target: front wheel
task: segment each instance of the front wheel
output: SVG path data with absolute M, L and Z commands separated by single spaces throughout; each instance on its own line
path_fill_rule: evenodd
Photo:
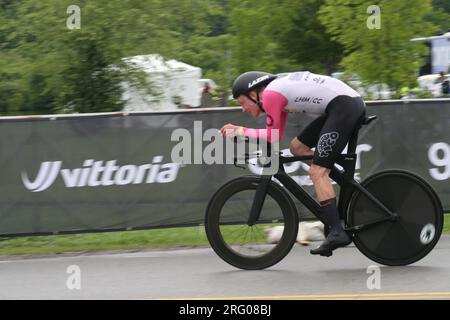
M 425 257 L 436 245 L 441 235 L 443 224 L 443 210 L 440 200 L 430 185 L 421 178 L 409 172 L 397 170 L 386 170 L 378 173 L 366 179 L 360 184 L 386 207 L 400 217 L 397 221 L 387 221 L 369 226 L 356 232 L 353 240 L 357 248 L 366 256 L 372 260 L 381 264 L 395 266 L 411 264 Z M 365 195 L 359 191 L 355 191 L 350 202 L 347 213 L 350 227 L 361 225 L 387 217 L 387 214 Z
M 292 200 L 283 188 L 274 182 L 270 182 L 260 215 L 255 224 L 249 226 L 248 221 L 257 187 L 262 178 L 255 176 L 247 176 L 232 180 L 220 188 L 211 199 L 206 210 L 205 223 L 206 234 L 212 248 L 223 260 L 237 268 L 251 270 L 267 268 L 277 263 L 287 255 L 296 241 L 298 230 L 298 217 L 296 208 Z

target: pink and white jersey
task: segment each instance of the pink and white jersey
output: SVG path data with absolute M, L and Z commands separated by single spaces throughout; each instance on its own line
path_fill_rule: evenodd
M 266 87 L 265 91 L 272 91 L 280 94 L 287 99 L 287 103 L 284 109 L 292 112 L 303 112 L 315 114 L 323 114 L 329 102 L 339 95 L 344 95 L 352 97 L 359 97 L 360 95 L 350 87 L 338 79 L 305 71 L 301 72 L 289 73 L 274 80 Z
M 288 112 L 302 112 L 314 114 L 324 114 L 327 106 L 335 97 L 343 95 L 353 97 L 361 97 L 358 93 L 346 84 L 337 79 L 327 76 L 314 74 L 310 72 L 305 71 L 285 74 L 280 76 L 271 82 L 265 89 L 262 96 L 262 101 L 263 107 L 266 113 L 266 129 L 258 129 L 244 128 L 244 135 L 250 137 L 257 137 L 265 139 L 272 143 L 275 140 L 280 140 L 284 135 Z M 278 130 L 278 138 L 272 139 L 272 130 Z

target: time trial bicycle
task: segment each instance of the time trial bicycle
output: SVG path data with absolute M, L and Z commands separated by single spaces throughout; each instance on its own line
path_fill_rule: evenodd
M 356 152 L 359 129 L 375 120 L 376 116 L 362 118 L 361 125 L 352 135 L 349 141 L 347 153 L 341 155 L 337 162 L 342 169 L 335 166 L 329 177 L 340 186 L 338 206 L 340 217 L 347 232 L 360 252 L 372 260 L 383 265 L 396 266 L 407 265 L 416 262 L 424 257 L 434 248 L 440 237 L 443 225 L 443 209 L 439 198 L 433 189 L 424 179 L 413 173 L 402 170 L 387 170 L 376 173 L 359 183 L 354 178 L 357 157 Z M 282 260 L 290 251 L 297 239 L 299 222 L 297 208 L 287 190 L 315 215 L 320 221 L 325 222 L 320 213 L 320 205 L 307 191 L 290 177 L 285 171 L 284 165 L 297 161 L 312 160 L 313 156 L 284 156 L 279 151 L 279 166 L 277 174 L 244 176 L 231 180 L 218 189 L 208 203 L 205 218 L 205 229 L 210 245 L 220 258 L 237 268 L 251 270 L 268 268 Z M 281 238 L 275 243 L 268 243 L 267 229 L 277 227 L 282 231 Z M 252 159 L 252 155 L 247 153 L 243 156 L 247 164 Z M 238 157 L 233 158 L 236 166 Z

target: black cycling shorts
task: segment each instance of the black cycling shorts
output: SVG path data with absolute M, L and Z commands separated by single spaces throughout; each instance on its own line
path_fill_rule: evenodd
M 365 104 L 362 98 L 358 97 L 338 96 L 328 104 L 324 114 L 313 121 L 298 135 L 297 139 L 310 148 L 315 148 L 313 164 L 330 169 L 333 168 L 335 162 L 346 146 L 352 134 L 359 126 L 365 115 Z

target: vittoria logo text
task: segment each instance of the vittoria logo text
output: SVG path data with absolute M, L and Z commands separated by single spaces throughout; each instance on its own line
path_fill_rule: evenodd
M 157 156 L 153 158 L 152 163 L 140 165 L 125 165 L 121 166 L 117 165 L 117 160 L 105 161 L 96 161 L 93 159 L 85 160 L 82 168 L 63 168 L 63 161 L 48 161 L 41 163 L 39 170 L 34 179 L 35 180 L 31 180 L 27 172 L 23 171 L 21 175 L 24 186 L 32 192 L 41 192 L 47 190 L 54 184 L 58 177 L 61 177 L 64 183 L 67 188 L 81 187 L 118 186 L 133 184 L 167 183 L 172 182 L 176 179 L 179 169 L 179 165 L 175 163 L 168 163 L 162 164 L 163 156 Z

